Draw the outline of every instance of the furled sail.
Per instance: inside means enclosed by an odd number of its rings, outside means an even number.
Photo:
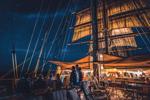
[[[148,34],[145,32],[139,32],[137,28],[139,27],[141,28],[145,27],[149,27],[150,25],[149,18],[150,20],[150,6],[148,2],[150,1],[146,0],[114,0],[107,0],[107,7],[106,5],[108,16],[108,25],[109,37],[108,35],[109,41],[109,50],[113,52],[115,52],[114,49],[116,50],[117,48],[117,52],[119,52],[118,49],[121,51],[120,54],[122,51],[121,49],[124,47],[127,48],[129,47],[136,48],[138,47],[135,38],[135,36]],[[89,8],[76,13],[76,21],[74,30],[74,34],[72,40],[74,42],[75,42],[87,36],[91,35],[92,31],[91,20],[91,12]],[[101,0],[100,0],[98,8],[97,7],[98,23],[99,41],[99,48],[104,49],[105,47],[104,36],[103,32],[102,11]],[[126,55],[124,51],[123,50],[123,54],[122,56],[124,56]],[[136,30],[133,29],[136,28]]]
[[[150,14],[149,9],[150,11],[148,0],[116,0],[116,1],[111,3],[110,5],[108,2],[107,7],[109,20],[108,24],[110,32],[110,35],[114,29],[118,29],[118,32],[120,29],[120,34],[122,34],[122,30],[124,30],[124,28],[141,27],[149,27],[150,25],[150,24],[148,21],[150,18]],[[86,36],[91,34],[91,14],[90,9],[86,9],[82,11],[81,11],[76,14],[76,22],[74,32],[73,41],[75,41]],[[103,27],[102,24],[102,9],[100,3],[97,10],[98,16],[98,28],[99,32],[101,32]],[[144,25],[141,21],[141,19],[144,20]],[[107,0],[110,1],[114,1],[112,0]]]

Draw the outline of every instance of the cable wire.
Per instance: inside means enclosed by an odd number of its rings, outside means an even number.
[[[32,62],[33,58],[35,54],[35,52],[39,43],[39,42],[42,32],[43,29],[46,21],[46,16],[48,15],[49,5],[46,12],[46,13],[44,17],[44,19],[42,25],[40,29],[40,31],[35,44],[34,49],[32,54],[31,59],[28,66],[27,72],[29,72]]]
[[[32,41],[34,36],[37,25],[39,21],[40,14],[43,6],[43,0],[41,0],[41,3],[40,8],[38,12],[37,16],[34,27],[32,33],[29,43],[26,54],[24,60],[21,71],[21,74],[23,72],[25,64],[29,51],[29,50],[31,46]]]

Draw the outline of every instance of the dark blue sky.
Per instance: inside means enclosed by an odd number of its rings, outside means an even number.
[[[66,34],[70,34],[66,36],[67,42],[66,40],[65,44],[70,42],[71,41],[72,31],[68,30],[70,26],[69,25],[73,26],[73,21],[71,25],[70,21],[73,17],[74,16],[70,14],[75,10],[75,7],[77,11],[78,10],[85,8],[89,5],[89,0],[72,0],[70,4],[69,3],[69,8],[65,14],[65,10],[69,1],[70,0],[42,0],[44,1],[38,0],[0,0],[0,70],[2,71],[6,71],[12,68],[11,53],[12,48],[13,44],[15,45],[18,63],[18,64],[23,62],[27,49],[33,29],[35,24],[40,7],[41,7],[41,10],[37,25],[35,29],[34,35],[29,54],[30,57],[32,53],[37,39],[37,38],[41,30],[41,35],[40,37],[38,46],[36,50],[36,55],[34,58],[34,63],[32,63],[32,66],[34,66],[38,56],[43,39],[45,32],[47,32],[50,27],[52,23],[52,21],[57,10],[57,13],[55,21],[49,36],[48,41],[45,46],[45,52],[47,53],[50,47],[56,33],[59,25],[64,16],[63,24],[59,27],[62,29],[58,31],[57,41],[55,42],[51,52],[48,58],[51,59],[55,58],[56,59],[62,59],[62,55],[58,55],[58,51],[59,53],[61,49],[62,51],[62,43],[64,39]],[[87,46],[79,46],[85,49],[81,50],[81,49],[72,50],[77,47],[76,46],[65,48],[64,49],[65,45],[63,47],[63,51],[60,52],[71,52],[69,53],[76,52],[80,52],[71,56],[68,54],[64,57],[67,59],[73,60],[79,58],[77,58],[80,54],[80,58],[86,54],[86,50]],[[66,30],[62,30],[66,22],[64,21],[68,18],[68,26],[66,25],[64,29],[66,29]],[[45,23],[43,24],[42,31],[41,28],[42,24],[45,19]],[[43,2],[43,5],[41,5],[41,2]],[[49,10],[47,11],[48,6]]]

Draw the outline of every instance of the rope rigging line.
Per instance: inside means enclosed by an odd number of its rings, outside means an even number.
[[[69,34],[67,40],[66,43],[65,50],[67,49],[67,45],[71,35],[70,33],[69,35],[70,28],[69,31],[67,33]],[[72,15],[70,22],[68,26],[72,26],[74,19]],[[62,60],[66,59],[65,58],[65,56],[66,52],[64,52],[62,55],[63,59]],[[76,8],[75,7],[75,9],[76,9]]]
[[[59,57],[59,55],[61,51],[61,48],[63,48],[63,46],[66,36],[65,32],[63,32],[65,28],[64,28],[66,24],[66,21],[64,22],[64,27],[62,28],[62,31],[61,31],[61,36],[57,38],[59,38],[59,41],[58,41],[58,47],[59,47],[59,49],[58,48],[54,48],[57,49],[57,50],[54,51],[56,52],[56,56],[55,57]],[[64,36],[62,36],[63,34]],[[58,50],[58,51],[57,51]],[[55,53],[54,54],[55,54]]]
[[[58,57],[61,56],[61,54],[63,52],[63,48],[65,44],[66,38],[67,37],[67,34],[64,34],[64,40],[62,41],[62,46],[60,46],[60,48],[59,48],[60,50],[59,49],[56,57]],[[61,44],[60,45],[61,45]]]
[[[16,78],[18,78],[18,71],[17,60],[16,53],[14,56],[15,64],[15,66]]]
[[[46,42],[47,42],[47,40],[48,40],[50,33],[51,32],[52,28],[54,26],[54,23],[56,19],[56,17],[58,13],[58,10],[59,10],[59,6],[61,6],[60,4],[61,4],[61,2],[59,2],[55,13],[53,19],[52,19],[52,23],[51,26],[49,27],[49,29],[48,29],[48,34],[46,39]],[[43,63],[42,68],[44,67],[44,63]],[[47,64],[46,62],[45,64]],[[44,61],[45,62],[46,60]],[[47,59],[45,58],[45,59]]]
[[[15,55],[13,54],[12,53],[12,57],[13,69],[14,78],[16,78],[16,73],[15,66],[15,62],[13,61],[15,61],[13,57]]]
[[[33,53],[31,57],[31,59],[28,66],[27,73],[29,71],[31,66],[34,55],[39,42],[40,36],[42,31],[42,27],[44,27],[45,22],[46,20],[45,21],[46,17],[46,13],[45,16],[43,23],[42,24],[41,30],[40,28],[40,33],[37,39],[34,49]],[[55,19],[55,18],[57,14],[57,12],[56,12],[53,19],[52,22],[53,24]],[[49,7],[48,5],[47,11],[46,12],[48,16]],[[59,3],[57,8],[60,6],[60,3]],[[52,23],[51,28],[53,25]],[[55,10],[57,11],[59,9]]]
[[[43,52],[46,40],[46,39],[48,32],[46,32],[44,38],[40,51],[40,52],[36,65],[34,72],[37,73],[38,68],[40,64],[40,60]]]
[[[71,1],[72,0],[70,0],[65,10],[64,15],[63,14],[62,20],[61,20],[55,35],[53,40],[52,43],[51,47],[50,48],[46,57],[46,59],[47,60],[50,53],[56,40],[60,29],[63,23],[65,16],[65,15],[69,8]],[[44,67],[47,62],[47,61],[46,60],[45,62],[43,65]],[[52,28],[53,27],[51,27],[48,33],[51,33],[50,32]],[[37,67],[35,71],[38,69]],[[47,37],[49,37],[49,34],[48,35]],[[47,39],[48,41],[48,38]]]
[[[53,18],[52,23],[48,30],[48,35],[46,40],[48,40],[50,34],[54,25],[54,23],[56,19],[57,13],[58,15],[59,6],[61,6],[61,2],[59,2],[58,6],[55,13]],[[46,59],[44,64],[43,62],[43,66],[45,66],[47,63]]]
[[[118,22],[117,25],[118,26],[119,26]],[[139,30],[138,33],[140,34]],[[145,40],[144,43],[146,43]],[[135,25],[135,24],[134,23],[134,25]],[[138,29],[137,28],[137,30],[138,30]],[[122,31],[123,31],[123,30],[122,29]],[[124,37],[125,37],[125,36],[124,35]],[[144,40],[144,39],[143,38],[143,40]],[[116,44],[115,43],[115,45],[116,45]],[[122,47],[122,49],[123,49],[123,48]]]
[[[32,33],[29,43],[29,45],[28,45],[26,54],[24,60],[21,71],[22,74],[24,68],[27,57],[29,53],[29,48],[30,50],[31,45],[35,32],[37,25],[39,21],[39,19],[43,5],[43,0],[41,0],[41,3],[40,8],[38,12],[37,16],[34,27]]]
[[[47,63],[45,59],[42,66],[40,66],[41,68],[41,75],[44,71],[45,66],[48,62]],[[59,39],[58,42],[59,45],[61,43],[61,39]],[[57,52],[58,49],[56,50],[55,51],[53,54],[55,54],[55,52]],[[51,63],[50,68],[52,65]],[[55,44],[55,46],[56,46],[56,45]]]
[[[146,33],[148,32],[145,32],[143,28],[140,27],[140,28],[142,32],[146,38],[150,46],[150,40]],[[150,30],[149,29],[149,31],[150,31]]]
[[[147,13],[144,13],[144,16],[143,16],[145,20],[148,24],[149,25],[150,25],[150,19],[149,21],[147,17],[149,17],[145,14]],[[146,33],[145,33],[143,28],[141,28],[142,32],[144,33],[146,34],[144,34],[150,45],[150,40]],[[150,32],[150,28],[148,25],[147,29],[148,27],[148,34]]]
[[[41,75],[43,71],[44,70],[43,65],[45,61],[46,55],[46,49],[43,50],[44,54],[43,52],[43,56],[42,59],[43,57],[42,62],[42,66],[40,67],[41,69]],[[46,43],[45,44],[46,46]]]
[[[148,47],[147,43],[142,36],[138,29],[139,28],[135,28],[137,31],[139,35],[144,43],[144,44],[150,53],[150,47]],[[130,16],[130,19],[135,26],[135,23],[134,23],[132,18]]]
[[[64,57],[63,57],[65,52],[63,52],[64,45],[65,46],[66,42],[68,42],[69,38],[67,38],[67,36],[69,32],[68,32],[68,30],[66,31],[64,40],[63,40],[63,44],[62,47],[61,47],[60,52],[58,52],[57,56],[59,56],[59,55],[62,56],[62,60],[64,60]],[[71,19],[69,20],[69,22],[68,22],[69,24],[67,24],[67,27],[69,27],[71,24],[73,20],[73,16],[71,16]],[[67,19],[66,19],[66,22],[67,22]],[[65,27],[64,27],[65,28]],[[67,28],[68,29],[68,28]],[[67,33],[67,34],[66,34]],[[69,37],[69,36],[68,36]],[[66,48],[65,48],[66,49]]]
[[[34,49],[32,54],[31,59],[28,66],[27,73],[29,72],[32,62],[33,58],[35,54],[35,52],[37,48],[40,38],[40,37],[42,33],[42,31],[44,27],[46,20],[46,16],[48,15],[49,7],[49,5],[46,12],[46,13],[44,17],[44,19],[42,25],[40,29],[40,31],[35,44]]]
[[[64,38],[62,42],[62,47],[60,47],[60,50],[59,50],[57,55],[59,57],[59,54],[61,56],[62,53],[63,51],[63,47],[64,47],[66,41],[66,37],[67,37],[67,31],[64,32],[64,30],[66,29],[66,27],[68,27],[68,20],[69,18],[66,18],[61,34],[63,35],[64,34]],[[63,33],[64,32],[64,33]]]
[[[61,33],[63,33],[63,31],[65,29],[65,25],[63,27]],[[38,66],[37,67],[39,66],[40,60],[38,60]],[[41,71],[43,71],[44,68],[44,66],[42,66],[42,70]],[[67,22],[67,19],[66,19],[65,24]],[[41,57],[38,58],[40,59]],[[41,54],[42,54],[42,51]],[[44,49],[44,47],[43,48]],[[41,56],[41,55],[40,55]]]
[[[48,40],[50,34],[54,25],[54,23],[56,19],[57,13],[58,15],[59,6],[61,6],[61,2],[59,2],[58,6],[54,15],[53,20],[52,18],[52,23],[48,30],[48,35],[46,40]]]
[[[43,42],[40,52],[37,62],[36,67],[37,69],[34,70],[37,71],[40,64],[40,60],[43,52],[44,51],[44,47],[47,40],[46,39],[48,38],[46,38],[48,34],[47,33],[49,32],[46,32]]]
[[[9,75],[9,73],[13,72],[13,69],[10,69],[9,71],[0,77],[0,79],[2,79]],[[19,69],[23,64],[25,62],[23,62],[18,65],[17,66]],[[26,63],[27,62],[32,58],[30,57],[26,59]]]
[[[136,29],[137,31],[144,43],[148,49],[149,51],[149,49],[144,39],[138,29],[137,27]],[[135,24],[133,20],[132,21],[132,17],[130,17],[130,19],[134,25],[135,27]],[[124,9],[125,11],[125,8]],[[144,32],[144,31],[143,30],[143,32]]]
[[[138,17],[139,20],[141,23],[144,23],[147,22],[147,25],[150,25],[149,21],[144,21],[144,19],[147,20],[147,17],[146,16],[143,18],[142,15],[140,15],[141,12],[138,11],[137,9],[138,14],[139,14],[137,17]],[[133,0],[133,4],[134,4],[135,8],[142,7],[143,8],[143,7],[140,1],[140,4],[138,4],[138,2],[136,2]],[[145,32],[144,32],[143,28],[141,27],[140,28],[148,41],[149,44],[150,44],[150,40],[149,40],[149,37],[147,36],[147,34],[145,34]],[[145,15],[145,12],[144,12],[144,15]],[[142,19],[141,18],[142,17]],[[140,16],[139,15],[140,15]],[[143,20],[142,19],[143,19]]]
[[[64,12],[64,14],[62,18],[62,20],[61,20],[55,35],[53,41],[52,39],[52,43],[47,54],[46,59],[47,60],[50,54],[54,44],[57,38],[59,31],[61,27],[61,24],[63,24],[63,22],[65,15],[69,8],[71,1],[72,0],[69,0],[68,4]],[[47,61],[42,65],[46,66],[44,65],[48,62]]]
[[[147,12],[143,11],[144,13],[144,18],[146,23],[147,21],[147,25],[150,25],[150,20],[148,18],[149,16],[145,13]],[[137,6],[142,7],[140,8],[144,8],[143,4],[142,6],[142,1],[140,0],[137,2],[134,0],[133,1],[136,5]],[[138,10],[138,12],[139,12],[139,11]]]
[[[67,11],[69,8],[71,1],[72,0],[69,0],[69,2],[66,9],[64,13],[64,15],[61,21],[59,27],[58,25],[58,29],[54,38],[52,42],[52,44],[48,52],[46,59],[47,59],[50,53],[55,41],[56,41],[56,38],[61,27],[61,24],[63,24],[63,20]]]
[[[58,53],[58,52],[62,50],[60,49],[62,47],[58,45],[60,45],[64,42],[62,41],[63,39],[62,35],[61,37],[58,37],[59,39],[56,46],[59,46],[60,48],[55,48],[53,54],[54,56],[56,53],[56,57],[55,55],[54,58],[59,56]],[[53,56],[52,55],[52,57],[53,57]]]
[[[136,26],[135,28],[137,31],[139,35],[144,43],[144,44],[150,53],[150,48],[147,44],[147,43],[142,36],[138,28]],[[136,25],[134,22],[132,17],[129,17],[132,22],[135,27]]]
[[[44,68],[47,63],[45,64],[45,62],[46,60],[45,59],[43,65],[42,64],[41,75],[43,73],[44,70]],[[61,39],[58,40],[58,44],[61,44]],[[59,50],[59,49],[56,50],[56,49],[54,53],[55,54],[55,52],[57,52],[57,50]],[[52,66],[52,64],[50,66]],[[56,56],[57,57],[58,55]],[[62,37],[61,37],[62,38]],[[55,45],[56,46],[56,45]],[[45,65],[44,65],[45,64]]]

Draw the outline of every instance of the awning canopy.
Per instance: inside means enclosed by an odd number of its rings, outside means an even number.
[[[103,61],[93,62],[99,64],[104,64],[104,68],[121,68],[125,69],[132,68],[150,68],[150,55],[144,55],[136,56],[125,58],[123,58],[115,56],[108,55],[104,54],[103,57],[104,58]],[[82,69],[90,69],[88,68],[92,69],[93,67],[93,63],[91,58],[92,58],[91,56],[87,56],[85,57],[80,59],[76,61],[71,62],[55,61],[48,61],[51,63],[58,65],[62,67],[62,69],[68,69],[73,68],[71,67],[77,64],[79,64]]]
[[[104,64],[106,69],[107,68],[111,67],[118,68],[150,68],[150,55],[149,54],[147,55],[134,56],[126,58],[119,59],[121,60],[114,61],[107,63],[106,61]]]
[[[68,62],[58,61],[49,61],[49,62],[57,65],[62,67],[62,69],[70,69],[73,67],[71,66],[76,66],[74,65],[79,64],[82,69],[90,69],[90,67],[92,63],[90,63],[90,61],[91,57],[89,56],[87,56],[83,58],[72,62]]]

